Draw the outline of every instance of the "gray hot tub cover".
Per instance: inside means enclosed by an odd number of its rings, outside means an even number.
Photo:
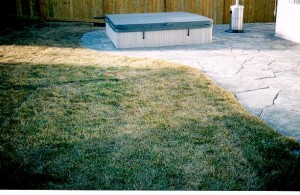
[[[212,27],[213,23],[212,19],[196,14],[184,12],[167,12],[163,13],[150,13],[128,14],[112,14],[106,15],[106,23],[116,32],[133,32],[154,31],[164,30],[183,29],[188,29],[205,28]]]

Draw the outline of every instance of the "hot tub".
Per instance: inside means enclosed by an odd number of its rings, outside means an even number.
[[[212,19],[192,13],[182,12],[167,12],[165,13],[153,13],[131,14],[114,14],[106,15],[106,33],[116,47],[117,48],[128,48],[151,47],[197,44],[212,43],[212,31],[213,23]]]

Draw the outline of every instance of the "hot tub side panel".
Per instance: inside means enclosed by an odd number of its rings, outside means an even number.
[[[117,48],[119,48],[119,44],[118,44],[119,42],[119,38],[118,33],[115,32],[107,22],[106,25],[106,33],[107,35],[116,47]]]

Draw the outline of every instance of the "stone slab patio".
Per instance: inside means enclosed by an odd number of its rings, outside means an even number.
[[[240,103],[250,112],[257,116],[277,130],[282,134],[300,141],[300,44],[288,41],[274,36],[275,32],[275,23],[257,23],[253,24],[244,24],[244,29],[248,32],[239,34],[225,33],[224,31],[228,29],[228,25],[215,25],[213,31],[213,44],[178,46],[151,48],[127,49],[116,49],[105,33],[105,29],[89,32],[83,35],[80,42],[83,46],[94,50],[121,55],[136,57],[147,57],[177,62],[202,70],[217,83],[221,86],[235,94]]]

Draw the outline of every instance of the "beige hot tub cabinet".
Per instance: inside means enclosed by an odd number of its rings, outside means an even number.
[[[191,13],[181,12],[167,12],[165,13],[153,13],[131,14],[114,14],[106,15],[106,33],[116,47],[117,48],[129,48],[152,47],[198,44],[212,43],[212,33],[213,23],[212,19]]]

